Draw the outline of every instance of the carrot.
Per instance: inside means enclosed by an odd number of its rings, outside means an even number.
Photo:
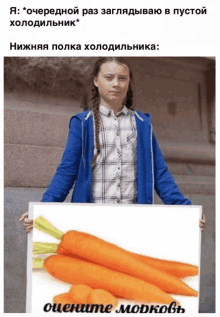
[[[105,306],[110,304],[114,307],[116,307],[118,302],[116,298],[110,293],[102,289],[93,289],[87,285],[83,284],[76,284],[71,287],[71,288],[68,294],[75,303],[82,304],[102,304]]]
[[[111,308],[113,309],[117,306],[118,302],[118,300],[110,293],[102,289],[95,289],[91,291],[88,297],[88,302],[91,304],[102,304],[105,306],[109,305],[110,303],[113,307]]]
[[[77,284],[72,286],[69,292],[69,295],[76,303],[80,304],[84,304],[89,303],[88,301],[88,297],[92,291],[92,288],[87,285],[81,284]]]
[[[194,276],[198,275],[198,267],[193,265],[180,262],[176,261],[172,261],[159,259],[134,253],[127,251],[130,255],[131,255],[136,259],[144,263],[154,267],[162,271],[166,271],[166,272],[175,276],[179,278],[183,278],[189,276]],[[65,250],[61,242],[57,247],[56,253],[63,255],[70,256],[74,255],[73,254],[72,252],[67,250]]]
[[[49,223],[42,217],[38,217],[34,222],[34,227],[61,240],[64,248],[70,252],[73,256],[80,257],[91,262],[99,264],[118,271],[124,273],[137,277],[157,286],[167,292],[181,295],[196,296],[199,294],[178,279],[178,278],[166,272],[154,268],[148,264],[145,264],[131,256],[131,253],[124,250],[116,246],[91,235],[85,233],[74,231],[70,231],[65,234],[57,229]]]
[[[126,274],[134,276],[158,287],[165,292],[179,295],[196,296],[198,295],[198,293],[181,281],[175,276],[144,263],[132,256],[131,253],[117,246],[89,234],[76,231],[68,231],[61,239],[62,247],[74,256],[83,258],[86,260]]]
[[[111,270],[93,263],[88,262],[66,256],[58,255],[53,255],[46,258],[44,262],[45,270],[54,277],[62,281],[72,284],[85,284],[93,288],[103,289],[118,297],[137,300],[140,301],[145,301],[158,303],[169,304],[175,300],[173,298],[154,285],[152,285],[135,277]]]
[[[54,297],[53,300],[54,303],[65,305],[66,304],[72,304],[76,303],[72,298],[69,293],[62,293],[64,294],[60,294]]]
[[[85,258],[79,256],[74,254],[68,250],[65,249],[62,245],[62,243],[60,243],[57,247],[56,253],[60,255],[64,255],[72,257],[83,260],[85,260]]]
[[[146,264],[148,264],[155,267],[156,268],[166,272],[175,276],[179,278],[183,278],[189,276],[194,276],[198,275],[198,267],[193,265],[179,262],[175,261],[171,261],[159,259],[147,256],[139,255],[140,254],[131,253],[132,256],[138,260]]]

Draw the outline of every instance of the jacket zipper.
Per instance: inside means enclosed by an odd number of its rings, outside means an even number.
[[[84,168],[85,171],[85,165],[84,150],[84,136],[83,125],[83,121],[81,122],[82,126],[82,156]]]
[[[153,153],[153,146],[152,141],[153,143],[152,138],[152,133],[153,135],[152,128],[152,123],[151,125],[151,132],[150,130],[151,134],[151,155],[152,171],[152,204],[154,204],[154,167],[153,160],[154,162]]]

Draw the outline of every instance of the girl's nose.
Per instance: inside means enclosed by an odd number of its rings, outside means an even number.
[[[118,78],[115,78],[113,82],[113,86],[118,86],[119,85],[119,81]]]

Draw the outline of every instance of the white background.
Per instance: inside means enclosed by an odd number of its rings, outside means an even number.
[[[3,105],[3,56],[85,56],[106,55],[139,56],[217,56],[217,88],[219,87],[218,72],[218,63],[220,49],[219,32],[219,0],[190,1],[182,0],[177,1],[173,0],[149,1],[118,1],[83,1],[56,1],[52,0],[34,1],[8,0],[1,3],[1,64],[1,99]],[[80,21],[77,27],[46,28],[18,27],[10,27],[10,20],[22,19],[27,20],[34,18],[40,20],[42,16],[28,16],[23,13],[17,16],[10,15],[10,6],[33,8],[70,8],[77,6],[81,9],[86,7],[91,8],[170,8],[202,8],[203,6],[207,8],[207,15],[185,15],[181,17],[176,15],[129,16],[106,16],[102,15],[79,17]],[[117,44],[121,43],[126,44],[159,44],[160,49],[156,51],[115,51],[117,52],[96,51],[10,51],[9,46],[10,42],[29,44],[59,43],[70,44],[87,44],[92,43],[97,44],[102,43],[111,44]],[[0,150],[0,156],[2,171],[0,174],[0,181],[3,188],[3,150]],[[3,144],[3,109],[1,113],[1,144]],[[1,257],[3,260],[3,238],[0,245],[1,253]],[[216,227],[219,227],[219,217],[216,211]],[[216,210],[218,210],[219,203],[218,190],[217,192],[217,203]],[[0,192],[1,202],[3,202],[3,191]],[[217,90],[216,106],[218,104],[218,88]],[[216,174],[219,180],[218,165],[217,167]],[[1,261],[1,272],[3,272],[3,261]],[[3,213],[1,213],[1,222],[3,225]],[[218,120],[218,107],[216,108],[217,113],[216,120]],[[216,241],[218,242],[218,232],[216,232]],[[219,148],[218,143],[218,133],[217,136],[217,149]],[[218,301],[216,301],[217,312],[218,310]],[[3,290],[2,295],[1,303],[3,303]],[[218,153],[215,161],[218,162]],[[218,266],[218,261],[216,261],[216,269]],[[2,286],[3,284],[3,273],[2,275]],[[215,249],[218,250],[218,243]],[[56,19],[61,19],[58,15]],[[51,17],[47,16],[48,21]],[[68,16],[64,19],[68,20]],[[218,260],[218,252],[216,258]],[[216,298],[220,297],[216,294]]]
[[[200,265],[200,232],[198,224],[201,216],[201,207],[195,206],[167,206],[131,205],[125,206],[86,204],[65,204],[61,203],[53,204],[41,203],[35,204],[31,203],[34,219],[41,215],[45,217],[48,221],[58,229],[65,233],[69,230],[76,230],[92,234],[111,243],[113,243],[129,251],[157,258],[178,261],[198,266]],[[43,308],[46,303],[52,303],[53,297],[61,293],[68,292],[70,288],[69,284],[58,281],[47,273],[39,270],[32,271],[31,266],[28,269],[28,294],[33,296],[28,299],[28,307],[32,302],[32,313],[39,314],[43,314]],[[172,297],[179,301],[182,307],[186,308],[186,313],[194,313],[198,312],[198,297],[176,296]],[[53,238],[46,234],[33,229],[33,241],[38,242],[52,242],[59,243],[59,240]],[[199,276],[184,279],[186,284],[199,291]],[[29,243],[28,257],[29,264],[31,264],[31,243]],[[32,240],[32,235],[29,235],[29,242]]]
[[[35,55],[46,56],[55,56],[60,55],[64,56],[83,55],[105,55],[112,54],[132,56],[185,56],[214,56],[217,52],[217,45],[219,49],[217,26],[219,25],[218,18],[218,1],[163,1],[114,1],[64,1],[60,2],[41,0],[35,1],[4,1],[3,8],[4,13],[2,17],[3,31],[2,42],[5,56],[31,56]],[[105,44],[159,44],[159,51],[116,51],[116,53],[104,51],[52,51],[21,51],[9,50],[10,42],[21,44],[83,44]],[[78,18],[80,20],[75,27],[20,27],[10,26],[10,20],[74,20]],[[160,15],[101,15],[101,8],[135,8],[139,9],[144,8],[159,8],[163,10],[168,7],[171,11],[171,14],[167,15],[163,13]],[[28,15],[23,9],[24,7],[32,9],[39,8],[71,8],[78,7],[81,14],[73,16],[65,15],[59,16],[49,15],[45,16],[37,14]],[[197,14],[185,14],[181,16],[173,13],[174,8],[188,9],[187,8],[201,9],[203,7],[207,8],[207,14],[195,15]],[[88,15],[82,16],[82,8],[96,8],[100,11],[98,15]],[[20,9],[20,15],[9,14],[12,6]]]

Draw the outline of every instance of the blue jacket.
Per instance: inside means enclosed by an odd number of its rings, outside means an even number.
[[[92,176],[91,162],[93,157],[94,144],[93,125],[93,117],[90,109],[72,117],[70,121],[70,127],[66,147],[60,164],[47,190],[43,196],[42,202],[63,202],[74,184],[75,184],[71,202],[76,203],[87,203],[92,202],[92,194],[91,190]],[[165,161],[152,130],[151,119],[149,114],[144,114],[135,110],[135,115],[137,130],[137,204],[153,204],[154,189],[165,204],[187,205],[191,204],[190,200],[186,199],[180,191],[168,169]]]

